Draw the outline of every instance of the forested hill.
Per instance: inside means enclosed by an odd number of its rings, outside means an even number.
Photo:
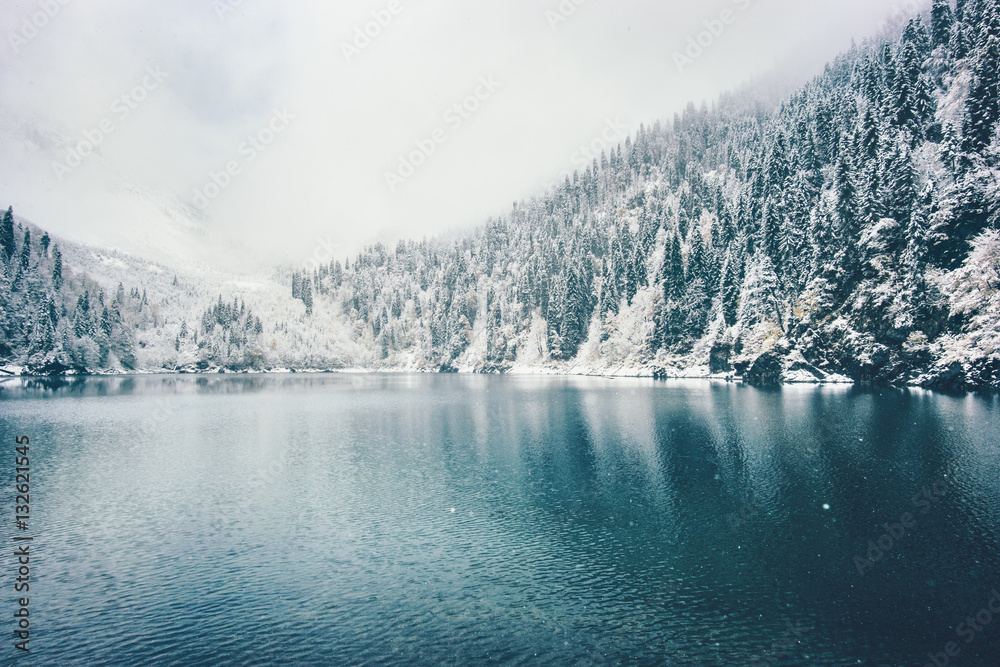
[[[995,387],[1000,383],[997,213],[1000,146],[997,136],[1000,11],[998,0],[969,0],[954,7],[937,0],[931,16],[913,20],[895,41],[853,48],[778,108],[762,112],[738,97],[723,98],[712,111],[691,107],[668,123],[645,128],[545,197],[516,205],[511,212],[456,242],[402,242],[394,249],[376,245],[342,266],[338,261],[294,280],[294,295],[317,307],[324,301],[343,311],[366,349],[365,366],[501,371],[542,365],[568,371],[656,370],[665,375],[749,370],[754,379],[840,373],[859,381]]]
[[[284,293],[277,300],[265,289],[227,289],[224,298],[197,284],[161,285],[153,320],[142,313],[139,288],[91,290],[81,275],[69,290],[52,290],[53,253],[21,239],[5,219],[0,299],[5,335],[0,354],[8,364],[63,365],[87,371],[105,368],[345,368],[498,372],[539,371],[700,376],[735,372],[754,382],[848,377],[855,380],[956,388],[1000,388],[1000,136],[1000,0],[935,1],[930,15],[913,20],[892,40],[853,47],[778,107],[762,107],[749,92],[724,97],[711,109],[692,106],[669,122],[647,126],[562,185],[457,238],[372,246],[353,258],[273,277]],[[43,290],[26,290],[23,276],[34,272]],[[49,341],[45,312],[56,334],[47,351],[34,341]]]
[[[350,343],[330,334],[324,342],[306,339],[306,334],[326,324],[320,317],[305,318],[302,305],[287,297],[287,286],[265,276],[260,280],[210,271],[195,274],[176,274],[170,268],[112,250],[81,246],[52,236],[26,221],[17,220],[11,208],[0,216],[0,376],[16,373],[35,375],[106,372],[243,370],[273,367],[277,360],[289,367],[316,365],[318,358],[337,366]]]

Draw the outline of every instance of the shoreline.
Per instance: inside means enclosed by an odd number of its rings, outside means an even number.
[[[316,368],[279,368],[256,370],[236,370],[217,368],[194,370],[160,369],[84,372],[74,370],[53,374],[27,372],[22,368],[8,366],[0,369],[0,385],[13,380],[55,380],[70,381],[74,379],[159,376],[254,376],[303,375],[307,376],[340,374],[345,375],[489,375],[523,377],[544,376],[567,378],[642,379],[666,382],[672,380],[697,380],[751,386],[760,389],[772,389],[786,386],[849,387],[909,389],[920,389],[950,394],[997,393],[993,388],[973,388],[961,390],[930,386],[916,382],[903,384],[859,382],[841,375],[832,375],[827,378],[788,378],[780,382],[761,385],[746,382],[743,377],[734,373],[713,374],[694,372],[667,373],[658,375],[651,369],[609,372],[575,372],[543,367],[529,368],[521,367],[505,372],[486,372],[467,370],[443,372],[437,370],[344,368],[338,369]]]

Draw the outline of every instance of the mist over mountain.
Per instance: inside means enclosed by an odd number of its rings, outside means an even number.
[[[38,229],[5,216],[0,235],[5,271],[0,290],[1,356],[8,365],[43,374],[71,370],[344,369],[492,372],[552,372],[681,376],[738,375],[751,382],[849,380],[962,389],[1000,387],[1000,237],[998,215],[1000,4],[995,0],[935,1],[930,15],[912,20],[893,38],[866,42],[839,56],[817,77],[775,106],[749,88],[723,97],[712,107],[692,105],[670,122],[646,125],[544,194],[524,201],[474,230],[439,238],[372,246],[344,262],[321,251],[305,270],[280,269],[249,284],[223,275],[154,272],[133,258],[96,255],[73,245],[74,261],[64,263]]]

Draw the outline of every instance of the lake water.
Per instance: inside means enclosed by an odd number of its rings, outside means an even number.
[[[996,397],[952,397],[916,390],[792,387],[770,392],[721,383],[609,379],[430,375],[219,376],[91,378],[60,384],[15,380],[0,385],[4,525],[1,663],[41,665],[435,665],[439,664],[864,665],[1000,665],[1000,615],[987,611],[1000,584],[1000,400]],[[14,437],[31,437],[31,657],[13,649]]]

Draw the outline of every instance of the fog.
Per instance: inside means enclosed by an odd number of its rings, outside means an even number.
[[[383,1],[336,3],[247,0],[93,0],[0,1],[0,204],[54,233],[180,265],[206,263],[242,268],[278,261],[297,263],[317,250],[342,255],[372,241],[422,237],[481,222],[587,162],[590,150],[612,145],[644,123],[668,120],[691,100],[699,105],[754,78],[777,73],[788,83],[801,83],[840,51],[914,12],[913,0],[717,0],[697,2],[635,0]]]

